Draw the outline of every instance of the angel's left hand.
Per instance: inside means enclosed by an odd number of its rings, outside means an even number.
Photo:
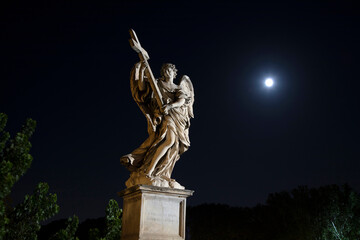
[[[173,108],[172,104],[168,104],[163,106],[163,110],[166,115],[170,112],[168,111]]]

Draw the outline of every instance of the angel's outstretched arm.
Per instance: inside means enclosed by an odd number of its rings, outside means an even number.
[[[170,104],[165,105],[163,108],[165,114],[168,114],[168,111],[173,108],[180,107],[185,103],[185,99],[183,98],[179,98],[178,100]]]
[[[181,107],[183,104],[184,106],[185,100],[184,98],[179,98],[179,99],[171,104],[170,104],[172,108],[179,107]]]

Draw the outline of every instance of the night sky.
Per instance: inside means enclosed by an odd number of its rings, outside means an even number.
[[[180,159],[174,169],[173,177],[188,189],[195,190],[195,195],[187,200],[192,206],[204,203],[222,203],[234,206],[254,206],[258,203],[264,203],[269,193],[292,189],[300,185],[317,186],[348,183],[360,192],[360,130],[359,123],[360,9],[355,8],[355,1],[325,1],[253,1],[249,2],[143,1],[127,1],[88,3],[59,2],[8,1],[0,7],[1,25],[0,53],[1,59],[0,111],[9,115],[8,130],[15,134],[28,116],[35,119],[38,124],[32,140],[34,161],[26,175],[15,185],[12,197],[15,203],[21,201],[24,195],[32,192],[39,181],[49,182],[50,191],[57,194],[61,212],[53,219],[68,217],[76,213],[81,219],[102,217],[110,197],[122,202],[116,193],[124,189],[129,173],[120,163],[120,157],[132,151],[147,138],[146,119],[131,97],[129,78],[131,68],[138,60],[138,56],[129,46],[129,29],[133,28],[150,56],[149,63],[156,77],[160,76],[160,66],[166,62],[174,63],[178,69],[178,76],[189,75],[195,88],[194,118],[190,130],[191,147]],[[276,83],[272,89],[264,88],[264,80],[271,76]]]

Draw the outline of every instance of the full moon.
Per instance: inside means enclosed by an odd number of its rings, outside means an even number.
[[[265,85],[268,87],[272,87],[274,83],[272,78],[267,78],[265,81]]]

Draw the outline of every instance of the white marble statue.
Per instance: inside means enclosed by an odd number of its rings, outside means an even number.
[[[177,74],[177,70],[174,65],[169,63],[163,64],[161,71],[161,78],[155,79],[147,61],[149,57],[145,50],[141,47],[134,31],[130,30],[132,38],[130,41],[131,45],[139,54],[141,61],[135,65],[131,72],[130,82],[132,95],[135,101],[144,114],[147,120],[149,137],[136,149],[131,153],[121,157],[121,163],[127,167],[131,172],[129,180],[125,184],[129,187],[140,184],[182,189],[185,188],[171,178],[171,174],[175,165],[181,154],[188,150],[190,145],[189,136],[190,118],[194,117],[193,113],[194,91],[192,83],[189,77],[185,75],[181,78],[179,86],[173,82]]]

